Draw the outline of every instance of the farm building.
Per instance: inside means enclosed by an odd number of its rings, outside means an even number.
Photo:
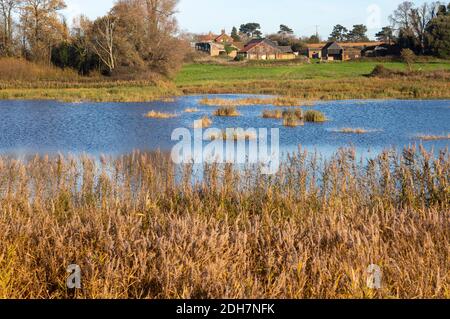
[[[286,60],[295,59],[296,57],[292,50],[291,46],[280,46],[276,43],[268,39],[262,38],[264,39],[254,39],[247,43],[243,49],[237,53],[245,59],[252,60]]]
[[[195,43],[195,49],[210,55],[210,56],[214,57],[222,55],[227,55],[231,57],[236,57],[237,53],[242,46],[240,43],[236,43],[232,37],[226,34],[225,30],[222,30],[222,32],[220,35],[216,35],[210,32],[210,33],[206,35],[202,35],[198,37],[198,42]]]
[[[384,44],[381,42],[365,42],[347,43],[329,42],[327,43],[309,44],[306,50],[305,55],[312,59],[319,59],[329,61],[345,61],[360,58],[363,54],[364,50],[369,47],[376,47]]]

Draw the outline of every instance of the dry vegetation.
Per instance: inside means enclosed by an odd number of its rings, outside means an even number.
[[[199,109],[195,108],[186,108],[184,112],[187,113],[194,113],[199,112]]]
[[[335,131],[335,132],[339,133],[350,134],[365,134],[370,132],[369,130],[361,128],[342,128]]]
[[[158,112],[153,110],[151,111],[150,111],[144,116],[148,118],[159,119],[168,119],[173,118],[178,116],[175,114],[170,113]]]
[[[197,129],[206,128],[210,127],[211,126],[213,122],[212,121],[208,116],[204,116],[199,120],[194,122],[194,123],[193,127]]]
[[[342,150],[330,161],[323,163],[301,151],[286,162],[276,176],[262,176],[256,168],[236,172],[230,167],[205,166],[203,181],[192,184],[192,171],[189,165],[177,174],[169,159],[162,154],[136,153],[114,159],[102,158],[99,162],[90,158],[36,157],[23,162],[3,156],[0,160],[0,298],[327,298],[450,298],[449,273],[449,232],[450,160],[447,152],[435,158],[425,152],[408,149],[401,155],[388,150],[366,165],[355,159],[354,151]],[[66,288],[66,266],[76,263],[82,268],[82,289],[74,294]],[[368,290],[366,269],[373,262],[383,269],[382,290]]]
[[[268,119],[282,119],[283,117],[283,111],[281,110],[264,110],[262,114],[262,117]]]
[[[214,113],[215,116],[224,117],[235,117],[240,116],[240,114],[234,106],[222,106],[218,108]]]
[[[450,139],[450,134],[446,135],[420,135],[416,137],[419,139],[425,141],[442,140]]]
[[[219,133],[212,133],[207,137],[211,140],[217,139],[222,140],[232,140],[236,141],[245,140],[256,140],[257,136],[256,132],[250,131],[246,131],[234,129],[226,129],[228,130],[223,130]]]
[[[292,127],[303,126],[304,124],[303,118],[304,118],[302,109],[297,108],[299,109],[294,109],[284,110],[283,113],[283,125],[287,127]]]
[[[318,123],[327,121],[327,119],[325,115],[321,112],[316,110],[309,110],[305,112],[304,116],[304,120],[307,122],[318,122]]]
[[[233,107],[242,106],[269,105],[284,107],[299,106],[301,105],[306,106],[312,106],[315,104],[310,101],[302,101],[297,98],[286,97],[266,98],[253,98],[233,99],[215,98],[211,98],[205,97],[199,101],[199,104],[211,106],[235,106]]]
[[[180,93],[174,84],[155,74],[147,74],[137,79],[128,79],[112,77],[109,78],[94,74],[90,76],[80,76],[74,71],[70,69],[62,69],[46,65],[42,65],[15,58],[0,58],[0,99],[44,99],[59,100],[69,102],[89,101],[102,102],[110,101],[123,102],[135,102],[159,100],[167,101]]]

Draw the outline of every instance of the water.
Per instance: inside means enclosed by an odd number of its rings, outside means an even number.
[[[70,153],[107,154],[116,155],[137,150],[170,150],[175,143],[171,139],[172,130],[182,127],[192,128],[193,121],[207,115],[214,119],[213,127],[224,129],[228,127],[280,128],[280,144],[282,151],[294,151],[300,145],[305,148],[314,149],[324,154],[330,154],[340,147],[353,146],[361,153],[376,153],[385,148],[406,146],[420,143],[416,136],[421,134],[428,135],[447,135],[450,131],[450,100],[405,101],[399,100],[371,101],[339,101],[318,103],[312,109],[323,111],[330,121],[322,124],[306,123],[304,127],[284,128],[280,120],[261,118],[262,110],[278,108],[270,106],[244,106],[238,108],[242,116],[235,118],[212,117],[215,107],[198,105],[198,101],[204,96],[185,96],[177,99],[173,102],[128,103],[65,103],[53,101],[0,101],[0,154],[24,155],[38,153]],[[180,114],[175,119],[148,119],[143,115],[152,110]],[[360,128],[371,130],[368,134],[342,134],[334,131],[343,127]],[[448,140],[422,142],[427,149],[441,149],[449,146]],[[188,106],[200,109],[198,113],[183,113]],[[221,95],[220,98],[237,98],[248,97],[242,95]]]

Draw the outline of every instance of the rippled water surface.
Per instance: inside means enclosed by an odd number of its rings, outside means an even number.
[[[192,128],[193,121],[207,114],[214,120],[213,126],[222,129],[230,127],[255,128],[280,128],[280,144],[283,151],[295,150],[299,145],[326,153],[330,153],[340,147],[352,146],[361,152],[375,152],[388,147],[399,147],[420,143],[416,136],[421,134],[430,135],[447,135],[450,131],[450,100],[410,101],[395,100],[377,101],[347,101],[321,102],[312,107],[323,112],[331,120],[323,124],[306,123],[304,127],[286,128],[282,126],[281,120],[264,119],[260,116],[263,110],[277,108],[272,106],[247,106],[239,107],[240,117],[233,118],[213,117],[215,107],[199,105],[200,96],[180,97],[173,102],[126,103],[65,103],[53,101],[0,101],[0,153],[4,154],[61,153],[118,154],[129,152],[136,149],[145,150],[169,150],[176,142],[171,141],[172,130],[182,127]],[[174,113],[180,115],[171,119],[149,119],[143,116],[150,110]],[[335,132],[342,127],[361,128],[371,131],[366,134],[345,134]],[[439,149],[448,147],[449,140],[423,142],[425,147]],[[196,113],[183,113],[187,107],[195,107],[200,110]],[[247,96],[223,95],[220,98],[241,98]]]

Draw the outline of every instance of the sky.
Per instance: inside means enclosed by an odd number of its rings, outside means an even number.
[[[317,29],[322,38],[327,38],[336,24],[341,24],[349,28],[356,24],[366,24],[369,30],[368,34],[371,38],[384,26],[389,24],[388,17],[403,0],[265,0],[180,0],[177,16],[181,30],[196,33],[206,33],[210,31],[218,34],[223,28],[229,33],[234,25],[239,28],[242,23],[253,22],[260,23],[264,34],[277,32],[280,24],[285,24],[292,28],[298,36],[308,36],[315,34]],[[115,0],[66,0],[67,8],[64,13],[71,21],[74,16],[83,13],[92,19],[104,14],[111,8]],[[427,1],[426,0],[417,0],[413,1],[417,6]]]

